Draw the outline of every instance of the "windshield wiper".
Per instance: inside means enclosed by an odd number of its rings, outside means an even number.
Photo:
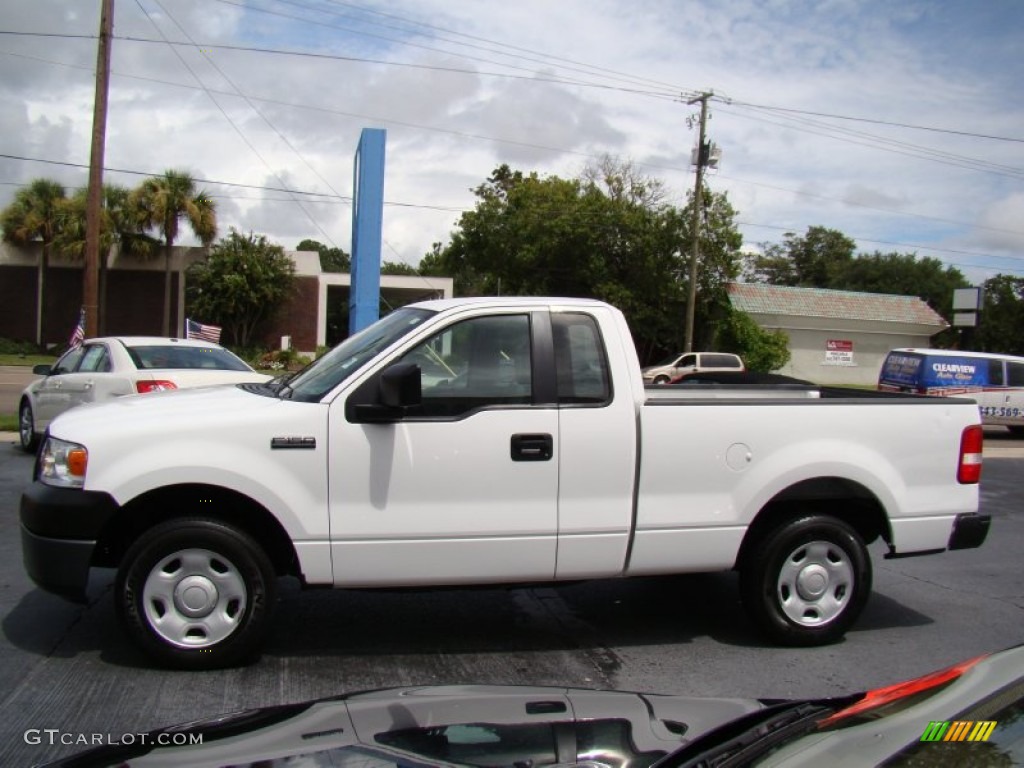
[[[796,701],[772,706],[736,719],[705,734],[654,764],[653,768],[722,768],[749,764],[749,761],[778,745],[815,728],[818,722],[836,709],[834,702]]]

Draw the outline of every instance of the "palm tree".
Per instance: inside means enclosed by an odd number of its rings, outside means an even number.
[[[170,336],[171,278],[170,262],[173,246],[179,235],[179,226],[182,219],[186,221],[195,236],[207,247],[216,237],[216,217],[215,204],[205,192],[196,190],[195,182],[187,172],[178,170],[166,170],[162,176],[147,179],[131,193],[130,204],[135,222],[140,228],[157,230],[164,239],[165,247],[165,277],[162,334]]]
[[[66,192],[64,186],[52,179],[38,178],[17,192],[11,204],[0,213],[0,224],[3,230],[3,240],[22,245],[38,241],[42,242],[42,253],[38,268],[37,288],[36,345],[43,345],[43,317],[45,302],[45,286],[51,246],[61,227],[66,203]]]
[[[158,241],[140,231],[133,218],[129,204],[130,190],[118,185],[103,185],[99,249],[101,256],[99,262],[99,328],[101,335],[105,329],[106,279],[110,252],[115,245],[119,247],[120,253],[145,257],[153,252]],[[66,203],[66,215],[61,228],[54,242],[54,247],[62,254],[79,261],[85,261],[88,189],[82,187]]]

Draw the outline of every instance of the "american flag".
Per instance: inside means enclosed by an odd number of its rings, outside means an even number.
[[[197,322],[190,319],[186,319],[186,338],[191,339],[197,339],[217,343],[219,342],[222,330],[221,327]]]
[[[85,330],[86,314],[84,308],[81,308],[78,322],[71,336],[69,343],[69,348],[75,348],[83,343],[85,336]]]

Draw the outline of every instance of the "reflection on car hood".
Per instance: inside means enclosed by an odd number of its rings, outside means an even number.
[[[392,689],[346,695],[318,701],[253,710],[151,732],[143,743],[101,747],[49,765],[86,768],[93,766],[223,766],[346,765],[377,766],[498,765],[548,765],[577,762],[580,756],[617,768],[645,768],[688,741],[724,723],[763,707],[754,700],[693,698],[580,689],[504,686],[442,686]]]
[[[1008,706],[1019,714],[1024,696],[1024,649],[1023,645],[911,680],[865,693],[807,703],[742,699],[718,699],[552,687],[478,686],[407,687],[351,694],[299,704],[258,709],[154,731],[128,744],[101,747],[49,764],[66,768],[188,766],[376,766],[548,766],[586,762],[617,768],[679,768],[696,764],[734,743],[745,753],[729,753],[742,764],[765,757],[767,765],[855,766],[880,764],[897,752],[911,760],[900,765],[930,764],[926,750],[948,746],[967,751],[960,756],[1003,754],[1011,765],[1022,756],[1011,719],[987,743],[931,744],[921,736],[936,722],[965,718],[996,720]],[[780,740],[774,724],[787,710],[807,714],[790,741]],[[767,751],[759,751],[759,741],[771,742]]]

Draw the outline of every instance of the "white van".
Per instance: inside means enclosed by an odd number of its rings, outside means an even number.
[[[878,382],[878,390],[904,392],[941,396],[964,396],[974,399],[979,405],[983,423],[1006,426],[1015,434],[1024,436],[1024,358],[1000,354],[963,351],[903,348],[891,350],[882,366]]]
[[[744,364],[739,356],[731,353],[707,352],[693,352],[674,355],[653,366],[642,369],[642,376],[645,384],[662,384],[673,383],[690,374],[708,371],[726,371],[741,372],[745,370]]]

